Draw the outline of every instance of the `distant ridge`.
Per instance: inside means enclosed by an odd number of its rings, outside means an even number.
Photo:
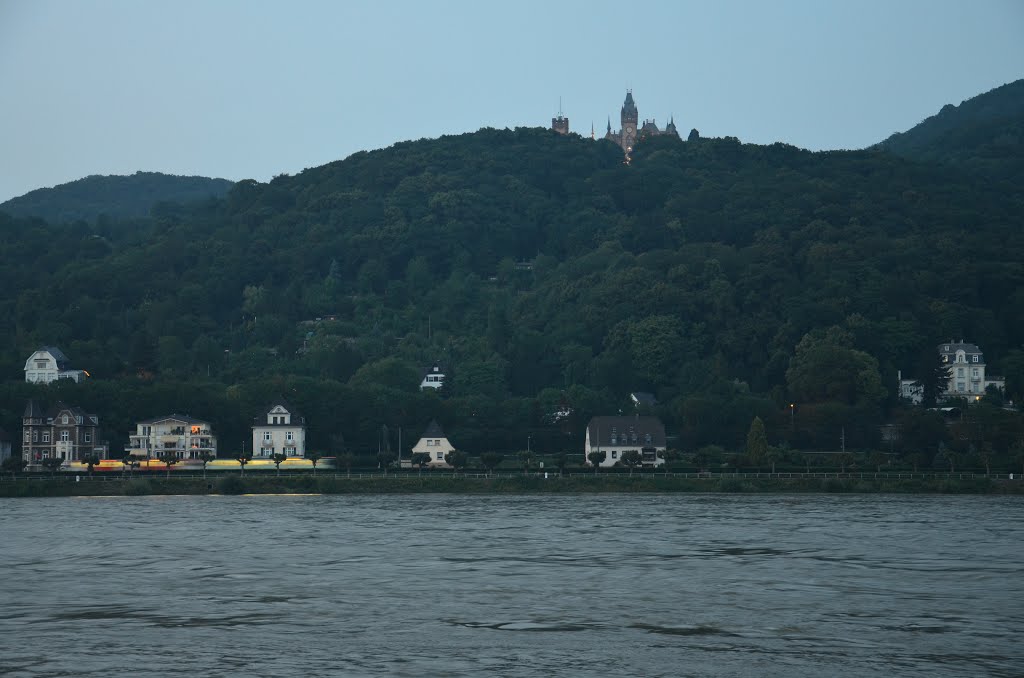
[[[93,221],[102,214],[118,218],[148,217],[153,206],[161,202],[186,203],[225,195],[234,182],[224,179],[195,176],[180,176],[141,171],[131,175],[94,175],[50,188],[38,189],[0,204],[0,211],[19,217],[38,217],[51,222]]]
[[[948,104],[937,113],[905,132],[894,134],[871,148],[885,150],[909,159],[933,163],[956,165],[969,171],[1006,179],[1024,176],[1024,78],[1001,86],[962,102],[959,106]]]

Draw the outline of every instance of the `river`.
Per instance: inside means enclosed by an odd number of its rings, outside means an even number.
[[[772,676],[1024,676],[1024,499],[1017,496],[617,495],[471,496],[458,495],[134,497],[0,500],[0,676]]]

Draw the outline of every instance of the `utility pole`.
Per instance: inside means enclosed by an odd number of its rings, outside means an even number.
[[[841,430],[841,449],[844,454],[845,452],[845,428],[844,426]]]

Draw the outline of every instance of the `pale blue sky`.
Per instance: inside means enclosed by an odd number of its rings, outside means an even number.
[[[661,126],[671,113],[684,136],[694,126],[705,136],[735,136],[749,143],[785,142],[810,149],[861,148],[912,126],[940,109],[1024,76],[1024,3],[1019,0],[859,0],[778,0],[774,2],[646,1],[390,2],[207,0],[146,1],[142,0],[0,0],[0,200],[93,174],[127,174],[138,170],[264,180],[404,140],[474,131],[481,127],[548,126],[561,101],[575,131],[603,130],[609,114],[615,127],[626,87],[632,87],[641,119],[654,117]]]

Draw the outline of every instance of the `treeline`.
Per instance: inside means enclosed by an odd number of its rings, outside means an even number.
[[[10,381],[0,402],[1,426],[15,431],[28,387],[18,383],[26,357],[40,345],[57,345],[93,377],[90,384],[55,388],[99,416],[122,443],[133,421],[176,410],[212,420],[224,444],[247,438],[251,419],[270,398],[281,395],[296,403],[310,422],[311,444],[327,448],[337,434],[353,449],[375,449],[383,423],[412,435],[436,417],[457,445],[471,452],[521,449],[529,435],[554,449],[579,450],[588,416],[631,411],[630,391],[650,391],[678,449],[695,450],[712,444],[741,450],[752,418],[761,416],[770,442],[801,449],[884,447],[878,426],[908,415],[895,400],[897,369],[912,374],[932,366],[937,342],[960,337],[982,346],[991,372],[1007,375],[1007,398],[1024,397],[1024,237],[1019,228],[1022,196],[951,168],[925,166],[878,151],[809,153],[786,145],[751,146],[730,138],[688,142],[658,137],[641,142],[629,167],[614,144],[534,129],[484,130],[474,134],[405,143],[263,183],[240,181],[223,198],[182,205],[162,203],[148,220],[64,225],[0,216],[0,367]],[[419,393],[421,369],[442,362],[451,375],[442,394]],[[992,443],[997,454],[1010,455],[1012,432]],[[928,439],[930,457],[959,442]],[[553,412],[571,408],[572,418],[555,422]]]

